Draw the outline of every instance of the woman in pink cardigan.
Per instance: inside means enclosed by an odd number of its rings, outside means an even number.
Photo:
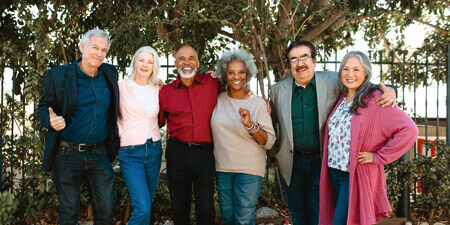
[[[123,177],[132,201],[133,212],[128,224],[143,224],[148,225],[150,222],[150,210],[154,195],[160,171],[162,153],[161,140],[158,123],[159,103],[158,97],[159,91],[159,82],[158,75],[160,67],[158,54],[153,48],[146,46],[140,48],[133,56],[130,67],[130,73],[128,78],[119,82],[119,87],[120,99],[118,125],[120,141],[120,148],[118,156]]]
[[[344,92],[330,115],[326,124],[320,186],[320,212],[319,225],[326,225],[356,224],[365,225],[374,224],[387,217],[392,210],[388,202],[385,178],[383,165],[394,161],[406,153],[415,142],[418,132],[417,127],[410,117],[397,106],[385,108],[378,107],[375,100],[382,94],[370,81],[372,74],[371,63],[369,59],[363,52],[353,51],[344,56],[339,71],[339,81],[344,88]]]

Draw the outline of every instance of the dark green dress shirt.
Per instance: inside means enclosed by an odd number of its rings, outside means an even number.
[[[292,123],[294,139],[294,148],[295,152],[303,152],[320,154],[320,139],[319,130],[318,111],[315,74],[311,81],[307,84],[305,88],[299,86],[293,81],[292,103],[291,107]]]

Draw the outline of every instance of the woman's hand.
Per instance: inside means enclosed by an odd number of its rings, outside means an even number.
[[[239,112],[241,119],[241,120],[246,127],[250,127],[252,126],[252,122],[250,120],[250,112],[246,109],[243,108],[239,108]]]
[[[374,156],[373,152],[359,152],[358,155],[358,163],[363,164],[369,163],[373,163],[373,154]]]

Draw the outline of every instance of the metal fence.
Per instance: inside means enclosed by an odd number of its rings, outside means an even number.
[[[427,141],[435,139],[450,140],[450,134],[448,130],[450,126],[449,116],[450,86],[448,85],[450,76],[449,67],[450,47],[446,53],[434,63],[430,63],[427,57],[421,60],[416,57],[407,61],[405,52],[395,52],[397,59],[392,51],[389,58],[383,58],[382,51],[369,52],[374,67],[373,71],[379,74],[377,79],[396,86],[398,91],[398,101],[402,103],[401,107],[408,112],[420,128],[419,140],[417,145],[421,145]],[[24,66],[9,65],[1,64],[0,71],[1,78],[0,91],[2,97],[0,101],[0,125],[0,169],[0,191],[9,190],[23,193],[29,191],[24,188],[26,170],[31,167],[25,163],[25,157],[30,158],[36,162],[40,162],[36,157],[36,151],[44,151],[34,148],[25,150],[25,147],[15,145],[21,138],[20,133],[29,128],[27,121],[23,120],[19,123],[12,121],[14,113],[17,109],[15,104],[4,105],[9,95],[9,100],[16,99],[20,104],[21,109],[29,114],[34,111],[37,102],[33,102],[27,105],[23,94],[16,96],[14,88],[24,88],[24,85],[20,86],[15,85],[15,75],[20,70],[27,70]],[[315,70],[337,70],[340,62],[337,53],[327,58],[319,56]],[[414,152],[403,157],[406,161],[420,154],[433,155],[432,150],[414,145]],[[169,58],[166,54],[166,63],[161,62],[162,72],[167,75],[174,66],[169,63]],[[436,110],[433,118],[428,113],[432,109]],[[7,113],[11,121],[4,121]],[[408,85],[406,79],[413,80],[412,84]],[[125,71],[126,66],[116,66]],[[446,80],[446,85],[441,81],[443,76]],[[437,106],[433,106],[431,100],[435,100]],[[256,89],[258,94],[258,82],[255,81]],[[420,98],[424,98],[424,102],[419,102]],[[399,55],[403,61],[397,60]],[[424,84],[420,87],[419,80]],[[121,73],[122,78],[126,73]],[[394,76],[400,72],[400,76]],[[420,73],[422,77],[418,79]],[[421,113],[417,113],[420,108]],[[436,93],[431,95],[432,91]]]

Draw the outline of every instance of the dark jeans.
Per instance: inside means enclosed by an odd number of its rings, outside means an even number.
[[[210,225],[215,224],[215,210],[213,197],[214,193],[215,164],[213,152],[213,143],[200,147],[190,147],[177,141],[169,139],[167,145],[166,152],[168,185],[170,193],[174,224],[177,225],[185,225],[190,224],[190,215],[191,203],[192,185],[193,185],[195,201],[195,212],[197,225]]]
[[[55,184],[58,192],[59,204],[59,216],[60,224],[78,224],[78,213],[80,202],[80,184],[82,179],[86,179],[95,217],[94,224],[114,224],[114,216],[113,212],[114,202],[114,172],[111,166],[105,147],[98,148],[89,153],[83,153],[64,147],[59,147],[56,154],[54,168]]]
[[[291,218],[294,225],[317,225],[319,218],[319,191],[320,181],[321,161],[319,156],[294,156],[294,159],[290,185],[286,187],[287,200],[290,213],[291,213]]]
[[[337,197],[337,202],[334,214],[333,221],[333,225],[346,225],[347,223],[348,212],[349,200],[349,172],[347,172],[332,168],[329,168],[330,177],[334,187],[335,193]]]

